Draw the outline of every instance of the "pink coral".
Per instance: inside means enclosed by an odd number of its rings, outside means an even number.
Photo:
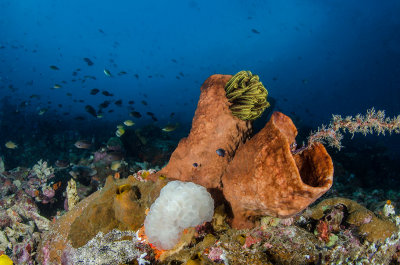
[[[223,249],[219,247],[212,247],[210,250],[209,255],[208,253],[208,258],[211,260],[215,262],[221,261],[223,260],[221,256],[223,255]]]
[[[101,151],[96,151],[94,154],[94,162],[98,162],[104,160],[107,155],[107,152],[104,150],[99,150]]]

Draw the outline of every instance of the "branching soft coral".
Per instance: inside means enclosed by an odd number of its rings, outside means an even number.
[[[329,125],[328,126],[322,125],[316,132],[312,132],[308,139],[307,147],[312,146],[315,142],[325,143],[340,150],[342,146],[340,141],[344,138],[342,133],[349,132],[353,137],[355,133],[361,133],[364,135],[376,133],[385,135],[386,132],[400,134],[400,115],[393,118],[386,118],[383,110],[374,111],[376,110],[372,108],[367,111],[365,116],[358,114],[354,117],[350,116],[343,118],[339,115],[334,115]]]

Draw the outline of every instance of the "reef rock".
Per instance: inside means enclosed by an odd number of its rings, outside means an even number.
[[[291,151],[298,131],[290,118],[280,112],[274,112],[270,120],[262,130],[238,149],[233,159],[229,164],[222,178],[224,195],[231,205],[234,218],[232,224],[233,228],[246,228],[254,226],[253,222],[254,217],[268,215],[279,217],[290,217],[301,211],[331,188],[333,177],[333,162],[322,144],[316,144],[303,151],[296,154]]]
[[[346,223],[357,227],[359,234],[365,239],[372,243],[383,242],[398,231],[395,224],[387,219],[380,218],[371,211],[356,202],[349,199],[337,197],[324,200],[311,209],[311,218],[318,220],[322,219],[324,215],[336,206],[340,205],[343,209],[345,218],[340,224]]]
[[[221,188],[221,178],[228,164],[232,159],[236,151],[248,138],[252,128],[250,122],[241,120],[233,116],[229,108],[230,104],[225,95],[225,85],[231,77],[230,75],[211,75],[204,83],[201,88],[201,92],[197,108],[192,123],[192,127],[189,136],[181,140],[172,155],[167,166],[155,175],[158,176],[163,175],[170,179],[193,182],[208,188]]]

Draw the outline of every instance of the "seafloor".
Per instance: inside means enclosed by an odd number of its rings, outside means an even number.
[[[335,169],[334,186],[313,205],[294,217],[285,219],[266,217],[260,219],[257,227],[250,230],[234,230],[229,225],[229,213],[222,204],[216,207],[213,221],[185,232],[186,238],[176,250],[160,254],[156,252],[149,246],[134,232],[120,232],[113,230],[104,236],[107,240],[96,237],[91,247],[80,242],[81,248],[70,247],[67,253],[62,255],[62,264],[243,264],[400,264],[400,259],[398,226],[400,222],[395,212],[400,196],[395,186],[387,185],[399,173],[396,162],[383,147],[365,140],[356,139],[357,144],[348,143],[348,148],[340,152],[331,151]],[[0,250],[13,259],[16,264],[56,264],[43,257],[47,248],[53,251],[59,246],[43,245],[43,240],[49,240],[57,220],[66,214],[68,207],[65,203],[67,184],[75,170],[77,175],[75,191],[81,201],[103,187],[107,176],[111,175],[116,185],[129,181],[139,186],[146,182],[146,176],[152,166],[158,169],[169,157],[161,152],[152,156],[164,157],[157,163],[142,163],[127,159],[116,171],[110,170],[110,165],[99,160],[95,161],[96,155],[77,149],[69,155],[77,158],[73,163],[57,167],[53,162],[47,162],[37,157],[38,161],[32,168],[22,167],[7,169],[7,156],[1,164],[0,185]],[[157,139],[169,155],[174,145],[168,140]],[[88,236],[88,232],[81,232],[88,224],[78,228],[77,238]],[[97,171],[95,179],[84,171],[89,169]],[[143,187],[142,194],[150,187]],[[378,183],[376,176],[382,176]],[[117,250],[120,255],[112,255]],[[95,261],[95,257],[104,259]],[[110,257],[116,259],[110,263]],[[80,172],[76,165],[82,167]],[[18,154],[22,160],[23,154]],[[352,163],[345,162],[351,159]]]
[[[190,172],[199,172],[208,166],[195,161],[184,165],[185,157],[176,158],[175,152],[180,149],[195,153],[203,154],[203,160],[218,166],[220,162],[234,164],[236,157],[227,149],[208,148],[214,143],[200,145],[193,137],[177,143],[188,134],[190,125],[181,124],[181,128],[172,133],[164,131],[153,125],[127,128],[122,137],[107,137],[114,128],[103,127],[92,141],[79,139],[88,137],[69,131],[56,130],[52,133],[46,127],[45,133],[38,132],[17,148],[4,149],[0,162],[0,253],[12,259],[15,264],[195,264],[400,264],[400,217],[395,213],[400,202],[399,183],[400,162],[394,150],[390,150],[381,139],[359,136],[343,140],[341,150],[319,147],[325,158],[333,163],[334,172],[332,188],[331,176],[323,176],[328,182],[322,196],[303,210],[287,218],[272,217],[261,213],[261,208],[247,211],[252,220],[239,220],[234,214],[235,202],[221,196],[221,182],[206,182],[214,199],[215,209],[212,221],[183,230],[180,242],[171,250],[159,250],[149,243],[144,232],[143,222],[150,207],[159,195],[160,191],[172,178],[168,173],[174,170],[177,176],[186,169]],[[300,143],[310,129],[294,116],[290,118],[280,113],[273,113],[270,120],[282,118],[295,130],[292,119],[300,133],[297,139]],[[223,113],[209,112],[216,117],[236,121],[230,125],[233,130],[248,129],[249,123],[233,118],[227,106]],[[198,106],[190,134],[196,134],[196,120],[206,117]],[[242,146],[248,145],[259,133],[255,124],[248,141],[242,139],[240,135],[236,138],[243,141]],[[239,164],[234,169],[250,171],[259,164]],[[299,152],[285,140],[286,150],[290,158]],[[273,142],[281,133],[269,122],[265,127],[274,131]],[[294,170],[306,175],[321,168],[313,168],[305,170]],[[219,138],[229,143],[236,140],[223,135]],[[206,173],[211,174],[220,168],[211,166]],[[3,122],[2,128],[12,128],[12,123]],[[238,228],[244,221],[248,221],[246,229]],[[287,202],[296,207],[297,202],[289,198]],[[279,180],[281,187],[287,187],[285,181]],[[276,150],[279,154],[284,148],[277,146]],[[275,166],[279,169],[283,160],[276,164],[274,159]],[[228,182],[223,182],[223,189],[227,189]],[[221,134],[217,129],[211,132]],[[200,131],[200,139],[205,139]],[[254,200],[259,199],[255,193]],[[204,111],[211,109],[205,106]],[[279,204],[284,208],[288,205]]]

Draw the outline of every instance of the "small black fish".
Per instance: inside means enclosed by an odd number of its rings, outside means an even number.
[[[139,75],[138,74],[134,74],[134,76],[137,78],[135,79],[139,79]]]
[[[260,34],[260,32],[255,29],[252,29],[251,31],[256,34]]]
[[[216,152],[219,156],[224,157],[226,152],[225,151],[224,149],[220,148],[221,149],[217,149]]]
[[[115,110],[111,109],[107,112],[109,113],[113,113],[114,111]]]
[[[59,70],[59,68],[57,66],[53,65],[52,66],[51,64],[50,69],[55,70]]]
[[[171,113],[170,114],[170,118],[173,118],[175,115],[175,113],[173,112]]]
[[[154,116],[154,113],[150,112],[146,112],[146,114],[152,117]]]
[[[86,119],[85,117],[81,116],[76,116],[75,119],[76,120],[82,121]]]
[[[122,100],[120,99],[116,101],[115,100],[114,104],[120,107],[121,105],[122,107]]]
[[[80,103],[84,103],[84,100],[80,99],[79,101]]]
[[[175,59],[171,59],[172,62],[177,63],[177,60]]]
[[[149,104],[144,100],[142,100],[141,103],[146,106]]]
[[[99,105],[101,108],[107,108],[109,106],[110,102],[111,101],[105,101]]]
[[[135,111],[134,111],[130,113],[130,116],[137,118],[141,118],[142,116],[139,112]]]
[[[96,88],[95,88],[91,90],[90,93],[92,95],[96,95],[100,90]]]
[[[26,101],[22,101],[19,106],[22,108],[22,107],[26,107],[28,104],[28,102]]]
[[[92,66],[94,63],[88,58],[83,58],[83,60],[89,65],[87,66]]]
[[[152,120],[156,122],[157,121],[159,120],[154,116],[151,116]]]
[[[72,76],[77,76],[78,73],[75,71],[73,73],[72,71]]]
[[[97,117],[97,115],[96,111],[92,106],[88,105],[86,105],[85,108],[86,112],[93,116],[93,117]]]
[[[131,105],[134,104],[134,101],[132,100],[127,103]]]
[[[118,76],[125,75],[128,73],[126,71],[121,71],[117,74],[120,75]]]
[[[109,93],[109,92],[104,90],[103,92],[102,90],[102,94],[105,96],[113,96],[113,94]]]

